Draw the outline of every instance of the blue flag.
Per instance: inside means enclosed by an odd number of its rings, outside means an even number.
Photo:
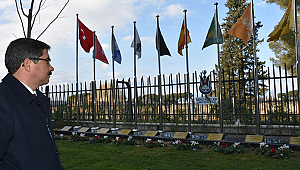
[[[120,50],[118,46],[115,38],[113,34],[112,36],[113,40],[112,44],[113,44],[112,48],[112,52],[114,56],[113,55],[114,60],[120,64],[121,64],[121,59],[122,61]]]

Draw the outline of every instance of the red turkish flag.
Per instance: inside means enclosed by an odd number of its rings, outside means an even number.
[[[100,43],[98,40],[97,36],[95,34],[96,39],[95,44],[96,49],[95,53],[95,57],[92,57],[98,59],[103,62],[107,64],[109,64],[104,52]]]
[[[80,43],[85,52],[89,53],[91,48],[92,46],[93,48],[93,32],[89,29],[78,19],[79,27],[79,35]]]

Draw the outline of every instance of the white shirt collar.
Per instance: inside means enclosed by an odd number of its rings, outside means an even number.
[[[31,94],[36,95],[36,91],[34,89],[34,92],[31,88],[21,81],[20,81],[29,91]]]

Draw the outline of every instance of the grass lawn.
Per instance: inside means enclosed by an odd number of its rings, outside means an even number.
[[[294,170],[300,168],[300,158],[297,153],[297,157],[286,159],[277,159],[253,154],[253,149],[246,149],[245,154],[226,154],[215,152],[205,146],[204,145],[202,151],[198,150],[175,150],[170,147],[156,147],[148,149],[144,145],[136,146],[127,146],[129,145],[120,146],[110,143],[109,144],[101,143],[91,144],[87,141],[70,142],[67,140],[56,140],[59,149],[63,167],[67,170],[99,170],[103,169],[108,170],[120,169],[131,170],[190,170],[199,169],[203,170],[208,169],[206,170],[245,169],[281,169]]]

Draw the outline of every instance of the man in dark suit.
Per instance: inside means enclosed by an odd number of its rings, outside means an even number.
[[[3,79],[0,85],[0,170],[62,170],[59,153],[54,138],[54,134],[50,116],[50,104],[49,99],[40,92],[37,88],[42,85],[49,83],[50,76],[54,70],[50,63],[51,59],[48,53],[50,46],[41,41],[23,38],[12,41],[9,45],[5,54],[5,63],[8,73]]]

